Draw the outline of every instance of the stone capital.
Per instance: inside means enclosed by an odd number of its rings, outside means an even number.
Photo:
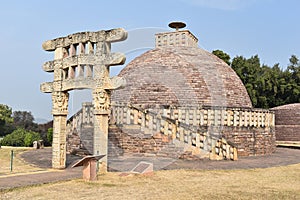
[[[52,114],[55,115],[67,115],[68,113],[68,102],[69,96],[68,92],[67,92],[56,91],[52,93],[52,103],[53,101]]]
[[[92,96],[93,95],[94,113],[95,114],[109,114],[110,110],[110,91],[106,90],[102,88],[95,88],[97,89],[94,89]]]

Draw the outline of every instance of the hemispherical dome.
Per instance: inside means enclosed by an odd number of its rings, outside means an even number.
[[[147,107],[152,107],[158,105],[181,106],[200,106],[235,107],[252,107],[251,101],[243,84],[233,69],[220,59],[214,55],[204,50],[197,47],[185,46],[161,46],[147,52],[131,61],[118,75],[126,79],[127,85],[122,89],[114,91],[112,97],[112,101],[119,102],[143,105]]]

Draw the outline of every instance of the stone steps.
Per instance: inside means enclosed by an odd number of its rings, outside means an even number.
[[[169,136],[164,135],[160,133],[157,133],[153,135],[149,134],[147,131],[141,130],[138,125],[129,125],[125,126],[119,127],[114,126],[110,127],[109,135],[108,152],[108,157],[114,157],[123,156],[127,154],[137,155],[142,156],[151,156],[166,157],[176,159],[180,159],[195,160],[204,159],[209,157],[209,152],[202,150],[199,148],[183,142],[176,139],[172,140]],[[127,147],[131,145],[137,147],[137,149],[133,150]]]
[[[110,126],[109,130],[108,139],[108,157],[115,157],[122,156],[124,153],[123,149],[120,146],[118,136],[120,132],[120,129],[114,126]]]

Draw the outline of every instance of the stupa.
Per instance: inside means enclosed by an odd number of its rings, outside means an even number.
[[[244,85],[232,68],[216,56],[198,46],[198,39],[188,30],[180,30],[186,26],[181,22],[174,22],[168,25],[176,30],[170,32],[156,33],[155,38],[155,48],[146,52],[132,60],[118,75],[126,80],[126,87],[112,92],[111,100],[112,100],[110,120],[109,145],[108,156],[121,156],[125,154],[163,156],[177,158],[198,159],[205,155],[213,159],[230,159],[235,160],[239,156],[248,156],[269,154],[275,151],[275,119],[273,111],[262,109],[254,109]],[[90,104],[84,104],[83,108],[69,120],[68,132],[70,137],[76,131],[76,138],[80,138],[80,146],[92,152],[91,142],[93,121],[92,116],[93,109]]]

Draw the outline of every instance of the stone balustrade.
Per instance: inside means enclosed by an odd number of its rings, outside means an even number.
[[[261,109],[223,108],[212,108],[214,107],[201,108],[187,107],[179,108],[159,109],[161,108],[144,110],[137,107],[130,107],[135,109],[122,105],[113,105],[113,111],[112,115],[117,124],[123,124],[121,123],[132,124],[140,124],[154,130],[158,127],[161,127],[154,118],[149,116],[146,119],[145,117],[147,113],[151,113],[156,114],[164,120],[168,119],[171,120],[175,120],[179,123],[184,123],[191,127],[214,126],[218,127],[222,126],[245,127],[275,127],[275,121],[274,114],[272,111]]]
[[[274,128],[274,113],[267,110],[259,109],[216,108],[208,107],[197,108],[193,107],[169,108],[161,108],[143,109],[138,106],[130,106],[123,104],[112,104],[112,112],[110,118],[110,123],[120,126],[127,127],[131,125],[138,126],[144,134],[153,136],[158,134],[162,134],[169,138],[183,143],[195,148],[201,149],[211,153],[210,158],[218,160],[223,159],[237,160],[237,155],[259,155],[273,152],[273,141],[275,145],[272,129]],[[80,135],[83,145],[90,148],[92,147],[88,145],[91,136],[86,136],[92,134],[85,131],[79,131],[84,127],[92,127],[93,123],[92,104],[84,104],[83,109],[76,114],[68,121],[67,132],[71,133],[74,128],[80,133],[85,133]]]
[[[172,138],[213,153],[215,159],[223,158],[228,159],[237,159],[237,149],[240,145],[240,155],[253,155],[273,152],[273,142],[275,139],[272,132],[274,125],[274,113],[267,110],[259,109],[216,108],[210,107],[194,108],[196,107],[168,108],[157,108],[145,110],[137,106],[113,105],[111,120],[117,124],[127,124],[140,125],[142,130],[145,132],[155,133],[159,132],[165,135],[172,136]],[[241,134],[235,134],[233,130],[238,128],[244,130],[251,129],[250,132],[241,131]],[[239,144],[240,137],[245,137],[249,144]],[[264,142],[257,142],[255,138],[260,138]],[[230,137],[231,142],[227,141],[224,136]],[[263,134],[268,136],[265,142]],[[255,150],[253,150],[263,148],[263,151]],[[232,133],[232,136],[227,135]],[[271,150],[268,150],[269,146]],[[254,146],[253,148],[249,146]]]

